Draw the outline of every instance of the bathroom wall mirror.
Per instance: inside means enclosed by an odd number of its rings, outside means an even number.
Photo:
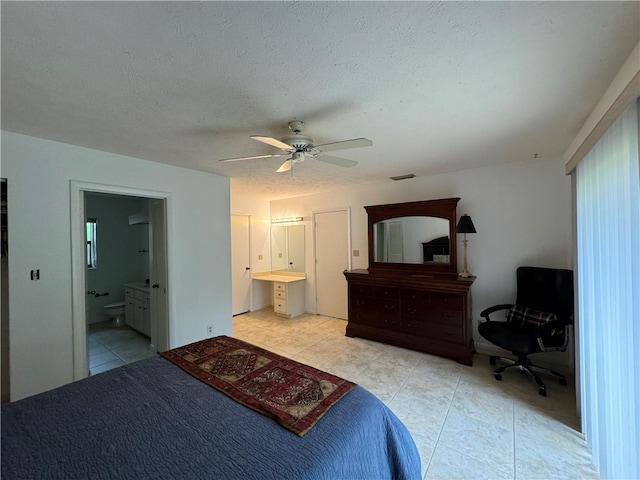
[[[303,273],[305,272],[305,238],[304,225],[271,225],[271,263],[273,271],[282,270]]]
[[[455,274],[457,269],[455,225],[456,217],[456,208],[459,198],[444,199],[371,206],[365,207],[368,214],[369,260],[369,269],[376,271],[401,271],[405,272]]]

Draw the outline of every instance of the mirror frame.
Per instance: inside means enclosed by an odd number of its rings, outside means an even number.
[[[457,276],[457,252],[456,223],[457,217],[456,208],[460,198],[441,199],[370,206],[364,207],[368,215],[368,243],[369,271],[376,272],[421,274],[429,275],[436,274]],[[425,216],[442,218],[449,221],[449,244],[450,264],[419,264],[376,262],[374,258],[374,224],[386,220],[408,216]]]

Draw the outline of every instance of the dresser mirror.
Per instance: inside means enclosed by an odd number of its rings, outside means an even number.
[[[273,271],[283,270],[293,272],[305,273],[305,236],[304,225],[271,225],[271,263]]]
[[[364,207],[368,214],[369,271],[408,271],[412,273],[428,273],[456,274],[457,269],[455,225],[456,221],[456,208],[459,198],[444,199]]]

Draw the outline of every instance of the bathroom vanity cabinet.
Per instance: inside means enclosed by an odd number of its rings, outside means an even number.
[[[274,314],[291,318],[305,313],[305,273],[272,271],[272,272],[257,273],[252,276],[254,280],[268,281],[272,282],[273,288],[273,296]]]
[[[125,320],[128,325],[143,334],[150,337],[151,332],[150,325],[150,298],[149,287],[143,284],[125,284]]]

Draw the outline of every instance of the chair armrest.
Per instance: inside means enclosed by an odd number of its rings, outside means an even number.
[[[514,304],[498,304],[500,305],[495,305],[487,308],[480,313],[481,317],[484,317],[486,321],[491,321],[489,315],[498,311],[510,309],[513,305]]]

